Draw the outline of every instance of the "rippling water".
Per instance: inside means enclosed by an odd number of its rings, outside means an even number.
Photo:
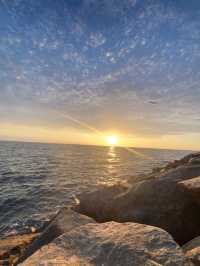
[[[25,232],[30,226],[41,227],[44,221],[47,219],[61,207],[71,200],[75,194],[85,191],[91,191],[97,184],[110,182],[111,183],[128,178],[141,173],[150,171],[153,167],[162,165],[169,161],[180,158],[188,153],[188,151],[156,150],[152,149],[136,149],[137,152],[153,158],[153,162],[145,157],[134,154],[132,149],[128,150],[123,148],[71,145],[44,144],[12,142],[0,142],[0,237],[17,232]]]

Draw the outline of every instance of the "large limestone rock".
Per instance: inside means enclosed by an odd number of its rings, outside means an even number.
[[[185,191],[189,193],[196,201],[200,206],[200,176],[195,178],[194,178],[183,181],[182,181],[178,183],[180,187],[181,188]]]
[[[200,237],[196,237],[196,238],[185,244],[182,248],[184,252],[186,257],[196,266],[199,266],[200,264]]]
[[[110,219],[107,208],[106,208],[109,203],[113,201],[114,198],[128,190],[127,189],[127,186],[126,186],[122,184],[115,184],[117,185],[107,186],[101,186],[96,190],[91,192],[87,192],[79,195],[77,196],[79,203],[78,205],[73,208],[77,211],[81,210],[81,214],[82,213],[99,221],[109,221]]]
[[[155,179],[152,179],[136,183],[131,185],[130,188],[123,193],[121,192],[117,195],[115,194],[109,197],[101,191],[101,192],[83,194],[80,198],[80,203],[76,208],[76,210],[84,214],[88,215],[101,222],[113,220],[120,222],[137,222],[157,226],[162,228],[169,232],[175,239],[178,243],[182,244],[187,242],[200,234],[200,208],[196,202],[186,193],[179,187],[177,183],[186,179],[198,176],[200,175],[200,167],[196,165],[183,165],[185,166],[175,168],[163,173]],[[101,195],[101,197],[96,197],[96,195]]]
[[[186,261],[182,251],[169,234],[163,230],[155,227],[133,223],[126,223],[122,224],[114,222],[110,222],[102,224],[89,224],[79,227],[64,234],[55,240],[50,244],[42,248],[26,260],[21,266],[57,265],[86,266],[131,266],[145,266],[149,265],[154,266],[158,265],[177,266],[191,265],[189,261]]]
[[[40,235],[39,237],[35,239],[32,243],[27,249],[24,255],[21,259],[21,261],[22,261],[28,257],[41,247],[49,243],[62,234],[82,225],[95,222],[93,219],[75,212],[73,211],[69,208],[66,207],[61,209],[58,213],[52,220],[46,228]]]

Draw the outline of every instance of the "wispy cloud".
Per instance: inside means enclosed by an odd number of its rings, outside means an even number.
[[[49,109],[54,108],[101,129],[105,129],[110,127],[123,128],[129,134],[156,134],[161,136],[167,134],[179,134],[183,132],[199,132],[200,94],[199,84],[200,80],[199,62],[200,56],[200,25],[199,12],[195,5],[182,4],[171,1],[167,4],[163,1],[137,1],[133,0],[119,1],[108,1],[86,0],[78,5],[69,1],[49,1],[48,6],[46,1],[37,2],[20,0],[8,2],[1,0],[0,21],[2,26],[0,30],[1,37],[0,42],[0,104],[4,110],[9,110],[10,104],[19,111],[19,104],[31,112],[37,112],[38,105],[43,106],[42,110],[46,113],[46,119],[54,124],[56,119],[49,113]],[[5,113],[3,118],[0,114],[0,120],[7,119],[16,119]],[[58,123],[61,127],[68,122],[60,118]],[[22,120],[26,120],[24,116],[20,116]]]

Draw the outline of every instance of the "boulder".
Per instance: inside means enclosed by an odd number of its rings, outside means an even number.
[[[200,264],[200,237],[196,237],[196,238],[185,244],[182,248],[184,252],[186,257],[196,266],[199,266]]]
[[[108,186],[102,186],[98,187],[98,189],[92,192],[86,192],[81,194],[77,196],[79,204],[74,207],[74,210],[79,212],[80,209],[82,214],[92,217],[98,221],[99,222],[104,221],[109,221],[110,219],[109,213],[107,211],[106,207],[108,203],[112,202],[115,197],[125,192],[129,188],[123,184],[119,183],[114,185]]]
[[[200,176],[198,177],[194,178],[179,182],[178,184],[180,187],[181,188],[192,196],[200,206]]]
[[[145,266],[149,265],[153,266],[159,265],[176,266],[193,265],[188,261],[187,261],[180,247],[175,242],[169,234],[163,230],[158,228],[146,225],[133,223],[126,223],[122,224],[114,222],[110,222],[102,224],[89,224],[79,227],[64,234],[48,245],[43,247],[21,264],[21,266],[53,265],[100,266],[102,265],[107,266]]]
[[[198,153],[192,153],[186,156],[179,160],[175,160],[166,164],[166,165],[162,167],[158,167],[154,168],[153,169],[151,174],[159,174],[164,172],[164,173],[168,171],[169,170],[173,170],[178,167],[181,167],[191,165],[200,165],[200,152],[196,152]]]
[[[193,157],[195,158],[191,158],[188,163],[188,164],[193,165],[200,165],[200,158],[198,157]]]
[[[22,261],[28,257],[41,247],[49,243],[62,234],[82,225],[95,222],[93,219],[86,216],[73,211],[69,208],[64,206],[52,220],[42,233],[41,233],[39,237],[35,239],[27,249],[25,253],[21,258],[20,261]]]
[[[158,176],[157,177],[157,178],[162,180],[163,179],[171,179],[175,182],[183,181],[188,179],[200,176],[200,165],[185,165],[172,169],[171,169],[163,173]]]
[[[200,153],[192,153],[182,158],[182,159],[167,163],[167,164],[161,167],[157,167],[152,169],[152,172],[146,174],[142,174],[128,178],[128,182],[131,184],[141,181],[158,178],[162,176],[165,177],[165,176],[169,176],[169,174],[173,177],[171,178],[178,177],[180,178],[180,174],[184,174],[187,178],[196,176],[195,171],[199,172],[200,164],[198,163],[190,163],[194,160],[195,161],[199,161],[200,159]],[[188,174],[192,176],[187,176]]]
[[[162,228],[170,233],[178,243],[183,244],[187,242],[200,234],[200,208],[196,202],[186,193],[179,187],[177,183],[182,180],[188,179],[188,177],[195,177],[200,175],[200,167],[196,166],[183,166],[171,170],[166,173],[162,174],[157,178],[136,183],[131,185],[129,189],[119,193],[118,195],[115,194],[111,197],[104,196],[104,191],[99,191],[91,193],[84,194],[79,198],[80,202],[76,209],[78,211],[91,217],[100,222],[110,221],[125,222],[137,222],[156,226]]]
[[[192,159],[200,159],[200,152],[195,152],[197,153],[191,153],[187,155],[179,160],[176,160],[176,161],[179,165],[180,166],[186,165],[190,163],[188,162],[191,162]]]
[[[27,234],[10,236],[6,238],[0,240],[0,265],[12,265],[18,261],[20,256],[24,253],[28,245],[38,236],[39,236],[39,233],[29,233],[31,234]]]

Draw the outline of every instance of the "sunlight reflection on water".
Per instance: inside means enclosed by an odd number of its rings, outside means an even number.
[[[136,175],[148,171],[152,168],[163,164],[170,160],[177,159],[188,153],[183,151],[177,151],[137,149],[137,152],[156,158],[153,162],[137,155],[125,149],[117,147],[104,147],[90,146],[70,145],[40,144],[9,142],[0,142],[0,232],[1,234],[13,229],[13,224],[18,224],[21,229],[24,224],[28,224],[36,223],[36,216],[39,221],[56,212],[60,207],[65,205],[72,200],[74,201],[74,196],[84,191],[91,191],[99,184],[111,184],[123,181]]]

